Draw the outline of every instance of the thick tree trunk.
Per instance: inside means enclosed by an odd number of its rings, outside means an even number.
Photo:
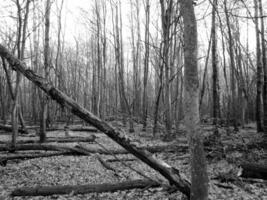
[[[44,196],[64,194],[73,194],[71,195],[77,194],[98,193],[109,192],[113,192],[121,190],[140,189],[145,189],[153,187],[159,187],[160,185],[159,183],[150,181],[148,180],[134,180],[132,181],[127,181],[116,183],[110,183],[96,184],[84,185],[70,186],[72,185],[58,186],[39,186],[31,188],[29,187],[24,187],[16,189],[11,193],[11,196]]]
[[[267,64],[266,53],[265,29],[263,14],[262,1],[263,0],[259,0],[259,8],[261,20],[261,35],[262,57],[262,66],[264,74],[263,94],[263,109],[264,113],[263,120],[263,127],[266,139],[267,137]]]
[[[198,52],[197,31],[197,27],[193,4],[193,0],[181,0],[181,12],[183,17],[184,29],[185,34],[184,35],[184,53],[185,93],[185,123],[188,134],[189,146],[191,157],[191,183],[192,183],[190,196],[190,200],[208,200],[208,178],[205,155],[204,151],[203,142],[203,138],[199,124],[200,124],[199,111],[199,91],[198,68],[197,60]]]

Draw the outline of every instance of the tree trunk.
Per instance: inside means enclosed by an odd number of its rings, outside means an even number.
[[[259,0],[259,8],[261,20],[261,33],[262,57],[262,66],[264,74],[263,94],[263,109],[264,113],[263,120],[263,127],[266,138],[267,136],[267,67],[266,52],[265,30],[263,14],[262,1],[263,0]]]
[[[227,5],[227,0],[224,0],[224,10],[226,18],[227,30],[228,30],[229,42],[229,50],[231,67],[230,71],[231,77],[230,76],[231,88],[231,120],[233,123],[233,125],[236,132],[238,130],[237,121],[236,101],[236,92],[235,73],[235,68],[234,53],[233,49],[234,45],[233,40],[231,27],[228,10]]]
[[[261,132],[263,131],[262,118],[262,78],[262,65],[261,61],[260,38],[259,28],[258,17],[258,4],[257,0],[254,0],[255,12],[255,24],[256,42],[256,49],[257,67],[257,85],[256,104],[256,118],[257,128],[257,132]]]
[[[151,180],[143,180],[139,180],[127,181],[116,183],[91,184],[89,185],[79,185],[73,186],[69,185],[61,186],[39,186],[31,188],[29,187],[24,187],[16,189],[12,191],[11,196],[42,196],[70,194],[74,195],[77,194],[99,193],[108,192],[112,192],[124,190],[137,189],[147,189],[153,187],[159,187],[160,185],[159,183],[150,181]]]
[[[167,135],[171,134],[172,123],[171,116],[171,102],[170,81],[170,67],[169,63],[170,59],[169,60],[170,46],[170,34],[171,20],[173,5],[173,1],[171,0],[166,4],[166,2],[162,0],[160,1],[161,7],[161,15],[162,27],[163,37],[162,35],[163,41],[163,50],[162,61],[163,67],[165,71],[165,76],[164,99],[165,100],[164,104],[164,108],[165,124]]]
[[[208,200],[208,178],[205,155],[203,145],[203,140],[199,124],[200,123],[199,114],[199,87],[197,58],[198,54],[197,31],[197,27],[193,4],[193,0],[181,0],[181,12],[183,17],[184,29],[184,46],[185,86],[185,123],[188,134],[188,140],[191,157],[191,187],[190,200]]]
[[[216,19],[217,7],[218,3],[217,0],[213,0],[212,7],[213,5],[212,12],[212,34],[211,32],[212,38],[212,66],[213,72],[212,77],[213,95],[213,124],[215,125],[216,133],[219,131],[217,130],[220,105],[219,100],[219,88],[218,69],[218,64],[217,45],[217,26]]]
[[[147,82],[149,70],[149,40],[150,35],[149,34],[150,16],[150,0],[146,0],[146,4],[145,11],[146,15],[145,30],[145,53],[144,64],[144,68],[143,87],[143,113],[143,131],[146,131],[147,121],[147,115],[148,109],[147,111],[148,103],[147,97],[148,99],[147,92]]]
[[[50,21],[50,13],[51,5],[50,0],[48,0],[46,1],[45,24],[45,35],[44,54],[44,76],[47,81],[48,79],[49,73],[50,55],[49,39]],[[46,132],[48,109],[48,98],[46,94],[45,93],[43,97],[42,108],[40,128],[40,142],[45,142],[46,138]]]

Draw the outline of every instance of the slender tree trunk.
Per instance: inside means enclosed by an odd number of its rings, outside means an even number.
[[[46,2],[45,17],[45,34],[44,53],[44,76],[47,81],[48,79],[49,73],[50,55],[49,39],[50,23],[50,13],[51,5],[50,0],[47,0]],[[48,105],[48,97],[45,93],[43,96],[42,108],[42,112],[40,128],[40,142],[45,142],[46,138],[46,129],[47,123]]]
[[[165,90],[164,99],[165,99],[164,106],[165,110],[164,111],[165,120],[165,124],[167,135],[170,135],[172,126],[171,113],[171,102],[170,81],[170,67],[169,63],[170,43],[170,35],[171,17],[172,13],[173,1],[171,0],[167,2],[167,6],[165,1],[161,0],[160,2],[161,6],[162,30],[163,34],[162,39],[163,37],[163,53],[162,57],[163,61],[162,62],[164,67],[165,73],[165,83],[164,92]]]
[[[218,3],[217,0],[213,0],[212,7],[213,5],[212,14],[212,57],[212,66],[213,72],[212,76],[213,94],[213,123],[215,126],[215,132],[218,133],[217,127],[218,123],[219,111],[220,107],[219,98],[219,89],[218,70],[218,64],[217,45],[217,30],[216,17],[217,7]]]
[[[208,177],[205,156],[203,145],[203,140],[200,129],[199,122],[200,124],[199,111],[199,93],[198,74],[197,55],[198,57],[197,32],[197,27],[193,4],[193,0],[181,0],[181,10],[183,18],[184,28],[184,47],[185,85],[185,123],[188,134],[190,152],[191,156],[191,187],[190,200],[208,200]]]
[[[257,67],[257,85],[256,104],[256,118],[257,128],[257,132],[261,132],[263,131],[262,116],[262,85],[263,87],[262,80],[262,74],[263,76],[262,69],[261,55],[260,42],[260,35],[259,31],[258,12],[259,7],[258,6],[258,1],[256,0],[254,0],[255,12],[255,24],[256,42],[256,49]]]
[[[234,44],[233,40],[231,27],[228,10],[227,5],[227,0],[224,0],[224,10],[226,18],[227,30],[228,30],[229,42],[229,47],[230,59],[231,67],[230,71],[231,77],[230,75],[231,89],[231,120],[233,121],[233,125],[236,132],[238,129],[237,123],[236,102],[236,92],[235,73],[235,68],[234,53],[233,48]]]
[[[144,68],[143,87],[143,131],[146,131],[147,121],[147,114],[148,110],[147,109],[148,99],[147,92],[147,82],[149,70],[149,34],[150,14],[150,0],[146,0],[146,4],[145,11],[146,15],[145,30],[145,53],[144,64]]]

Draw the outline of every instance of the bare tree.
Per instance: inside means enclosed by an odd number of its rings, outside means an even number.
[[[184,28],[184,46],[185,84],[185,123],[188,134],[190,152],[191,156],[191,187],[190,200],[208,200],[208,179],[207,170],[203,145],[203,140],[200,129],[199,124],[200,119],[199,116],[199,95],[198,72],[197,56],[198,54],[197,27],[196,20],[192,0],[181,0],[181,10],[183,18]]]
[[[148,102],[147,89],[147,85],[149,70],[149,50],[150,52],[149,45],[149,37],[150,15],[150,1],[148,0],[146,0],[145,11],[146,20],[145,23],[145,50],[144,67],[143,86],[143,131],[146,131],[147,121],[147,107]]]
[[[213,96],[213,124],[215,125],[216,129],[215,131],[218,132],[217,127],[218,123],[219,111],[220,107],[219,98],[219,89],[218,70],[218,64],[217,45],[217,32],[216,15],[218,4],[217,0],[213,0],[212,7],[213,5],[212,12],[212,34],[211,32],[212,38],[212,66],[213,72],[212,76]]]
[[[50,14],[51,4],[50,0],[47,0],[46,2],[45,15],[45,36],[44,43],[44,76],[46,80],[48,79],[49,75],[50,55],[49,36],[50,26]],[[48,104],[48,96],[44,94],[43,98],[42,99],[42,113],[40,127],[40,142],[45,142],[46,140],[46,130],[47,122]]]
[[[263,84],[262,83],[262,65],[261,58],[260,39],[259,27],[258,16],[258,8],[259,10],[258,1],[256,0],[254,0],[255,12],[254,17],[255,15],[255,24],[256,42],[256,51],[257,69],[257,85],[256,104],[256,116],[257,130],[258,132],[262,132],[263,131],[262,118],[262,88]]]
[[[265,135],[267,136],[267,67],[266,50],[266,45],[264,45],[266,41],[265,40],[265,28],[263,15],[262,0],[259,0],[259,7],[261,23],[261,39],[262,57],[262,66],[264,74],[263,92],[263,109],[264,113],[263,122],[263,127]]]

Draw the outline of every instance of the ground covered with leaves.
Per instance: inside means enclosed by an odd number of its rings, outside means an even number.
[[[71,192],[67,195],[60,195],[32,197],[11,197],[9,193],[16,188],[23,187],[66,185],[75,185],[109,183],[114,183],[127,180],[143,179],[142,174],[156,180],[168,183],[159,174],[143,163],[129,154],[119,155],[108,155],[93,154],[86,156],[57,156],[51,157],[9,161],[6,166],[0,166],[0,200],[17,199],[99,199],[104,200],[113,199],[180,199],[181,193],[178,191],[171,192],[165,188],[156,188],[136,189],[125,191],[119,191],[111,193],[94,193],[82,195],[75,195]],[[221,148],[218,148],[218,144],[207,144],[209,151],[207,151],[208,165],[208,169],[210,181],[210,199],[246,199],[248,200],[267,199],[267,182],[260,179],[245,179],[237,176],[240,172],[239,163],[244,162],[259,163],[267,165],[266,148],[247,148],[251,143],[256,142],[261,139],[261,135],[256,133],[254,125],[250,125],[235,133],[231,129],[227,131],[224,127],[219,129]],[[141,125],[135,124],[135,133],[127,133],[132,140],[138,145],[159,145],[186,144],[186,139],[182,126],[181,131],[171,142],[163,142],[161,136],[152,137],[151,128],[146,132],[141,131]],[[169,164],[177,168],[183,176],[190,180],[189,161],[189,155],[187,151],[178,152],[169,152],[155,153],[155,156],[165,161]],[[115,149],[120,147],[102,133],[90,133],[74,132],[75,136],[85,137],[89,134],[95,134],[97,138],[95,143],[83,144],[86,145],[108,149]],[[213,127],[205,124],[203,131],[207,138],[213,133]],[[47,136],[56,137],[64,137],[64,131],[57,131],[49,132]],[[0,135],[0,141],[10,141],[10,135],[2,132]],[[100,160],[107,162],[115,171],[106,168]],[[19,136],[19,140],[26,140],[34,137],[24,136]],[[11,153],[1,152],[0,156],[4,156]],[[113,124],[123,129],[123,126],[119,123]],[[119,158],[126,161],[121,162],[115,160]],[[71,143],[65,145],[75,145]]]

